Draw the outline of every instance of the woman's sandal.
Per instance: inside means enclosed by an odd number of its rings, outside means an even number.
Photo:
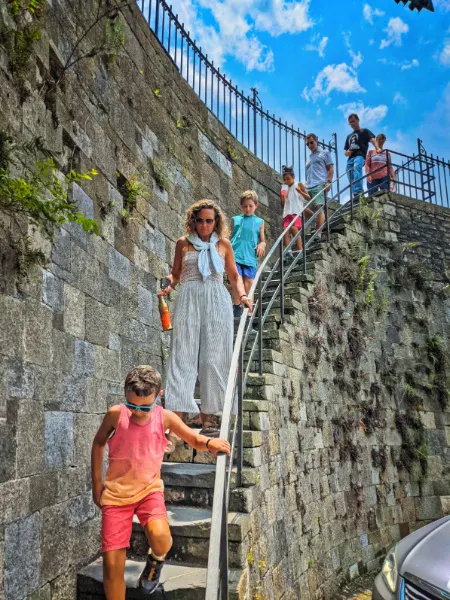
[[[200,430],[200,435],[203,435],[210,438],[218,438],[220,435],[220,430],[217,428],[213,426],[207,426]]]

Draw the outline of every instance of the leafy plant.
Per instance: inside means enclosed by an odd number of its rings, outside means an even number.
[[[427,346],[428,356],[432,366],[431,383],[437,394],[438,399],[441,405],[444,409],[448,406],[450,399],[450,354],[443,340],[440,336],[436,335],[428,341]]]
[[[382,208],[376,209],[372,206],[372,202],[368,200],[361,196],[359,203],[356,210],[355,217],[357,221],[364,222],[366,225],[371,226],[376,223],[381,219],[382,213]]]
[[[152,174],[155,181],[158,186],[161,190],[169,191],[169,180],[166,174],[165,169],[161,162],[154,160],[149,159],[149,162],[152,169]]]
[[[177,119],[177,128],[182,129],[186,129],[190,128],[191,125],[190,120],[183,116],[181,119]]]
[[[78,173],[72,169],[67,175],[61,176],[52,158],[42,162],[37,161],[29,178],[21,177],[13,177],[4,169],[0,169],[0,210],[15,219],[19,214],[28,217],[31,223],[50,236],[54,233],[55,228],[60,227],[69,221],[74,221],[82,226],[85,231],[98,233],[98,225],[96,221],[85,217],[68,198],[68,192],[75,182],[79,183],[83,180],[92,180],[92,176],[97,175],[97,171],[93,169],[87,173]]]
[[[28,12],[31,16],[41,17],[46,4],[46,0],[7,0],[8,10],[11,15],[16,18],[24,15]]]
[[[87,172],[77,172],[72,169],[64,175],[58,169],[52,157],[41,160],[35,160],[32,167],[26,175],[16,176],[11,174],[11,167],[20,168],[19,158],[29,160],[32,153],[37,153],[42,144],[39,138],[32,144],[18,147],[11,138],[3,132],[0,135],[0,212],[8,217],[19,234],[14,237],[4,231],[2,237],[15,252],[22,275],[33,262],[44,263],[43,253],[33,247],[33,237],[28,234],[29,226],[51,240],[56,230],[69,221],[79,225],[87,232],[99,234],[98,223],[93,219],[86,217],[69,197],[73,184],[92,179],[98,173],[94,168]]]
[[[121,174],[118,172],[116,173],[118,184],[118,188],[123,197],[123,209],[121,215],[124,224],[126,224],[132,212],[136,208],[138,196],[143,194],[142,185],[138,178],[137,174],[133,175],[129,181]]]
[[[228,158],[234,162],[236,162],[240,159],[240,155],[236,152],[230,144],[228,144],[226,150]]]

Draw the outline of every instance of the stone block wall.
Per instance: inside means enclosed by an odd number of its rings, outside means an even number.
[[[18,144],[39,139],[45,147],[54,152],[59,165],[85,171],[94,168],[100,173],[91,180],[74,185],[73,198],[85,215],[98,221],[101,235],[89,235],[72,222],[59,230],[53,244],[41,243],[48,259],[46,268],[29,266],[27,279],[19,278],[12,249],[7,245],[8,218],[0,216],[0,594],[6,600],[37,599],[70,600],[75,597],[75,574],[79,567],[91,561],[99,552],[99,517],[90,496],[90,444],[108,406],[121,400],[124,374],[136,364],[149,363],[164,371],[169,340],[161,334],[156,298],[157,280],[168,273],[177,237],[183,234],[185,208],[204,196],[216,200],[228,216],[239,213],[239,194],[247,188],[257,188],[261,203],[259,213],[266,221],[268,234],[277,233],[280,221],[276,174],[238,144],[204,106],[157,43],[136,7],[125,8],[120,18],[125,35],[125,46],[113,64],[103,57],[85,58],[68,70],[63,82],[55,91],[53,84],[76,42],[92,22],[96,4],[92,1],[52,0],[40,25],[41,40],[36,43],[24,81],[12,77],[9,54],[0,46],[0,131],[13,137]],[[126,225],[121,218],[124,201],[119,182],[138,174],[146,195],[140,195]],[[80,45],[80,55],[89,53],[100,38],[100,29],[95,27]],[[0,7],[1,32],[16,26],[3,1]]]
[[[251,600],[326,599],[335,597],[343,582],[379,567],[386,553],[400,538],[429,521],[449,514],[450,476],[450,210],[391,194],[357,210],[354,223],[344,220],[335,228],[330,245],[315,251],[308,264],[309,283],[303,285],[298,278],[287,284],[287,314],[283,325],[269,324],[268,349],[264,350],[264,375],[251,377],[247,397],[268,400],[268,418],[260,421],[263,437],[259,455],[253,458],[259,472],[259,483],[248,491],[246,502],[251,515],[251,529],[244,543],[246,570],[243,586]]]

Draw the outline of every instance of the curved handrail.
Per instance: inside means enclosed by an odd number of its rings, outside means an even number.
[[[233,460],[236,443],[238,413],[234,428],[231,443],[231,456],[227,477],[227,458],[224,453],[217,456],[211,527],[205,600],[217,600],[220,580],[220,568],[227,568],[227,564],[220,566],[221,552],[227,554],[227,546],[226,533],[229,493],[231,484]],[[220,437],[228,439],[230,434],[232,415],[234,411],[236,400],[236,390],[239,362],[243,360],[243,342],[248,340],[244,336],[249,309],[245,308],[243,312],[236,336],[227,384],[220,433]],[[253,297],[268,263],[282,243],[286,231],[283,231],[274,243],[259,267],[248,295]],[[267,289],[260,287],[259,299],[255,304],[253,314],[248,324],[248,330],[252,325],[257,311],[260,310],[259,321],[259,334],[261,334],[263,322],[280,290],[279,285],[274,293],[264,315],[262,311],[262,293]],[[319,191],[292,220],[291,225],[311,206],[320,194]],[[299,232],[281,253],[280,261],[300,233]],[[314,213],[305,226],[310,224],[317,214],[324,210],[324,207]],[[322,225],[308,242],[308,246],[324,227]],[[270,279],[271,275],[275,272],[277,264],[275,264],[266,281]],[[346,173],[335,179],[332,183],[337,183]],[[249,362],[250,366],[256,342],[255,341]],[[352,186],[351,182],[341,193]],[[342,207],[335,214],[341,211]],[[339,193],[333,197],[338,197]]]

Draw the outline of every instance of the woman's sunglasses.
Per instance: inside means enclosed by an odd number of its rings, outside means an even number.
[[[142,412],[147,413],[151,411],[154,407],[156,404],[156,400],[153,404],[149,405],[135,405],[135,404],[124,401],[125,406],[131,410],[139,411]]]
[[[205,219],[198,217],[194,219],[197,224],[201,224],[205,223],[209,225],[213,224],[215,221],[215,219],[211,218],[207,218]]]

